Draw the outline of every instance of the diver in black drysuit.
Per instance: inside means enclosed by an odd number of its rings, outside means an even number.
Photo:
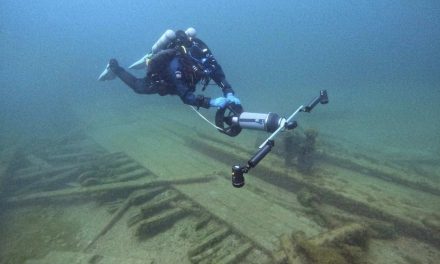
[[[234,95],[234,91],[226,80],[225,75],[221,67],[217,62],[206,44],[197,38],[192,38],[187,36],[184,31],[178,30],[174,41],[172,42],[163,50],[154,55],[147,64],[147,75],[143,78],[137,78],[120,67],[116,59],[109,60],[109,67],[113,73],[117,76],[137,93],[142,94],[178,95],[184,103],[193,106],[206,108],[213,107],[223,108],[232,103],[240,105],[240,100]],[[211,78],[222,90],[224,96],[213,99],[200,95],[194,95],[196,86],[202,79],[204,84],[203,91]]]

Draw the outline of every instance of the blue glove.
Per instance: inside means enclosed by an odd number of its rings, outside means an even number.
[[[227,103],[231,103],[230,102],[227,98],[223,97],[217,97],[219,98],[211,99],[210,102],[210,106],[213,107],[223,108],[229,104]]]
[[[231,102],[229,103],[233,103],[237,105],[241,105],[241,104],[240,100],[236,97],[235,97],[233,93],[228,93],[226,96],[226,98]]]

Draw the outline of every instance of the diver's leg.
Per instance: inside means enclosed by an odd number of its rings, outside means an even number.
[[[109,65],[110,65],[110,69],[127,85],[131,88],[132,88],[134,92],[142,94],[153,94],[158,92],[156,86],[152,85],[151,84],[151,83],[147,77],[143,78],[137,78],[118,65],[117,61],[113,59],[111,59]]]

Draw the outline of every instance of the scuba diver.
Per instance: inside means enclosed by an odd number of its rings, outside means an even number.
[[[306,105],[301,105],[287,118],[281,117],[275,113],[262,113],[244,112],[239,99],[235,96],[231,85],[227,82],[224,72],[205,43],[199,39],[195,37],[196,33],[194,28],[189,28],[185,31],[181,30],[175,31],[167,30],[152,47],[151,52],[147,54],[128,68],[132,69],[147,68],[145,78],[137,78],[120,66],[116,59],[111,59],[97,80],[113,80],[117,76],[126,84],[137,93],[143,94],[178,95],[184,103],[199,108],[217,107],[214,124],[199,114],[203,118],[212,125],[220,132],[232,137],[236,136],[244,129],[251,129],[267,131],[272,134],[258,147],[257,152],[251,157],[245,165],[232,165],[232,185],[237,188],[244,187],[244,175],[257,165],[271,150],[274,146],[274,139],[280,132],[297,128],[296,115],[301,112],[310,113],[317,104],[328,104],[327,90],[323,90]],[[222,89],[223,95],[217,98],[212,98],[194,94],[198,83],[203,82],[203,92],[211,79]]]
[[[199,108],[208,108],[212,107],[223,108],[231,104],[241,105],[240,100],[235,96],[232,88],[226,79],[222,68],[218,63],[205,43],[198,38],[195,37],[196,33],[194,28],[190,28],[185,31],[179,29],[175,32],[171,30],[167,30],[152,48],[152,52],[146,55],[128,68],[139,68],[146,67],[147,70],[145,78],[137,78],[121,67],[116,59],[110,59],[106,68],[99,78],[99,80],[111,80],[116,76],[137,93],[142,94],[178,95],[184,103]],[[212,98],[201,95],[195,95],[196,85],[203,80],[203,86],[202,91],[204,91],[211,79],[222,89],[223,96],[216,98]]]

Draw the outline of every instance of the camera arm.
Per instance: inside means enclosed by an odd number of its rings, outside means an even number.
[[[259,149],[248,161],[246,166],[236,165],[232,166],[232,185],[237,188],[243,187],[245,183],[244,178],[244,174],[249,172],[250,169],[256,167],[259,162],[271,151],[274,146],[274,138],[282,131],[286,130],[291,130],[297,127],[297,122],[293,120],[296,115],[300,112],[305,112],[310,113],[313,109],[318,103],[324,104],[328,104],[328,95],[326,90],[321,90],[319,95],[312,99],[306,106],[302,105],[295,110],[287,119],[281,119],[279,126],[259,147]]]
[[[232,168],[232,183],[234,187],[239,188],[243,186],[244,184],[244,178],[243,174],[248,173],[250,169],[254,167],[269,153],[274,145],[274,140],[270,140],[266,142],[264,146],[259,148],[259,149],[254,155],[254,156],[249,159],[246,166],[234,165]]]

